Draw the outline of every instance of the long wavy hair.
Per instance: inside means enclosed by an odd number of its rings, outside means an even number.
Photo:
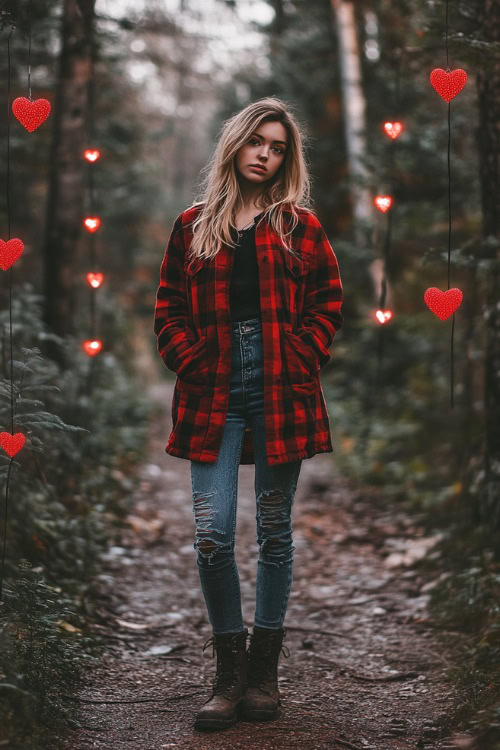
[[[285,248],[294,254],[287,240],[299,222],[297,207],[310,209],[311,180],[305,156],[307,137],[304,129],[299,123],[290,105],[275,97],[264,97],[252,103],[224,122],[221,133],[211,158],[201,172],[207,175],[201,182],[199,195],[190,207],[202,206],[192,224],[193,236],[188,257],[214,258],[224,243],[234,247],[235,215],[243,201],[235,165],[235,158],[238,151],[262,122],[278,121],[287,129],[287,147],[284,159],[272,181],[265,185],[256,205],[266,212],[258,222],[267,219]],[[291,215],[291,221],[286,221],[290,231],[285,232],[285,211]]]

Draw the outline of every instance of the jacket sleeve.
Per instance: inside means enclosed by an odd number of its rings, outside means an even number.
[[[156,295],[156,304],[154,314],[154,332],[157,338],[157,350],[167,368],[176,372],[184,358],[183,355],[195,342],[189,331],[189,310],[186,289],[184,267],[184,249],[182,237],[182,222],[180,214],[173,225],[161,265],[160,272],[160,281]]]
[[[343,299],[343,288],[336,256],[323,228],[319,225],[315,242],[314,253],[315,260],[306,278],[306,285],[301,325],[297,330],[297,334],[314,349],[317,355],[320,369],[331,359],[330,351],[335,335],[341,328],[344,320],[341,311]]]

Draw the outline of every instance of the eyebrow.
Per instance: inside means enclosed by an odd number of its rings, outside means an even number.
[[[273,143],[280,143],[286,146],[287,145],[285,141],[279,140],[274,140]],[[258,133],[254,131],[252,134],[252,135],[256,135],[260,138],[263,138],[265,141],[265,138],[261,135]]]

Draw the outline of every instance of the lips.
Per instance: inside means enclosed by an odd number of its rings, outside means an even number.
[[[268,170],[259,165],[250,165],[250,168],[257,170],[262,173],[264,173]]]

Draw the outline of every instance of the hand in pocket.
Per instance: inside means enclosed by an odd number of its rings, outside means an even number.
[[[197,384],[202,384],[207,381],[208,373],[208,368],[206,358],[206,336],[202,336],[189,348],[183,354],[183,358],[181,363],[177,370],[177,374],[180,379]]]

